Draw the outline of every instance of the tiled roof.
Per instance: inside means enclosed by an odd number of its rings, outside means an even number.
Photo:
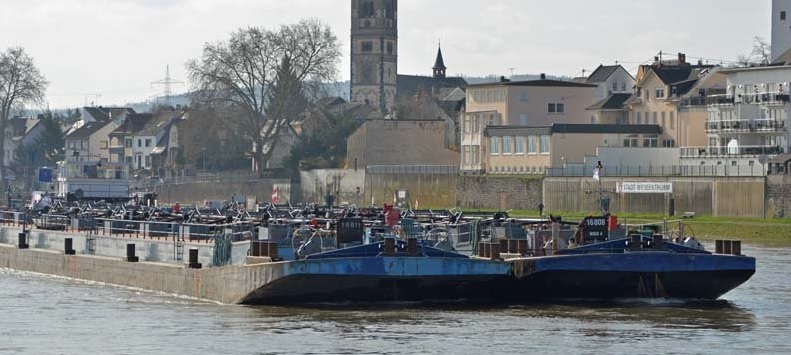
[[[403,97],[412,97],[416,95],[421,88],[430,94],[434,88],[438,89],[443,88],[453,88],[457,87],[464,88],[468,85],[465,79],[460,77],[449,77],[441,79],[437,79],[433,77],[426,76],[404,75],[398,75],[397,80],[397,95]]]
[[[92,121],[85,123],[79,128],[70,133],[66,138],[72,139],[73,138],[88,138],[95,133],[104,127],[111,123],[111,121]]]
[[[110,133],[110,136],[121,136],[136,133],[143,129],[146,124],[153,116],[153,115],[149,113],[143,114],[131,114],[126,117],[124,123]]]
[[[533,80],[512,82],[509,81],[503,82],[486,83],[469,85],[470,87],[483,86],[501,85],[506,86],[525,86],[548,87],[595,87],[598,85],[584,83],[580,83],[569,81],[556,80],[548,79],[541,79],[537,80]]]
[[[587,78],[586,82],[591,83],[597,83],[606,81],[620,66],[620,65],[607,66],[601,65]]]
[[[602,110],[600,109],[609,110],[625,109],[624,105],[627,100],[631,97],[632,93],[615,93],[617,94],[612,94],[607,98],[585,109],[588,110]]]
[[[608,124],[554,124],[551,126],[539,126],[535,127],[527,126],[491,126],[486,128],[486,136],[503,136],[516,135],[520,136],[535,135],[560,134],[660,134],[662,130],[659,125],[630,125]]]

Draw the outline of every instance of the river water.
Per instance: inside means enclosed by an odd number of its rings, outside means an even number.
[[[214,304],[145,291],[4,269],[0,269],[0,354],[501,354],[506,353],[573,354],[755,354],[788,353],[791,346],[791,248],[768,248],[745,245],[742,252],[758,258],[758,270],[750,281],[714,302],[651,301],[629,300],[605,303],[579,302],[484,308],[471,306],[405,305],[349,307],[328,306],[309,308],[255,307]]]

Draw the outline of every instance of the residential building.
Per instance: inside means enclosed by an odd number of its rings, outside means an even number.
[[[607,66],[601,65],[584,81],[587,83],[597,85],[595,97],[597,101],[603,100],[614,94],[631,94],[635,85],[635,79],[627,70],[620,65]]]
[[[81,119],[85,122],[91,122],[113,120],[119,125],[124,119],[125,121],[126,115],[135,113],[134,109],[119,107],[105,107],[99,106],[97,107],[83,107],[81,110]]]
[[[568,164],[584,164],[585,158],[601,147],[647,147],[656,146],[654,141],[662,129],[656,125],[581,124],[553,124],[549,126],[490,126],[485,129],[484,151],[488,152],[483,158],[483,165],[488,174],[544,174],[550,167],[562,167]]]
[[[679,104],[682,100],[693,88],[697,88],[704,93],[708,90],[723,89],[724,84],[715,80],[707,80],[709,87],[703,87],[699,85],[699,80],[710,75],[715,66],[701,64],[693,65],[686,62],[686,56],[679,52],[677,60],[670,60],[666,61],[657,56],[656,62],[650,65],[643,65],[638,69],[636,88],[632,96],[625,103],[629,109],[630,115],[629,120],[630,124],[652,124],[661,126],[662,130],[656,140],[659,147],[675,147],[679,145],[679,139],[689,135],[694,135],[695,125],[703,122],[703,116],[690,114],[683,117],[679,115]]]
[[[791,66],[785,65],[744,68],[721,69],[727,85],[726,93],[707,96],[706,100],[708,117],[705,122],[705,128],[708,138],[708,145],[686,147],[682,149],[682,160],[688,165],[698,165],[755,166],[762,165],[774,156],[788,152],[791,147],[791,132],[788,128],[791,123],[791,89]]]
[[[132,168],[138,170],[142,169],[149,170],[155,170],[162,167],[168,161],[167,157],[158,155],[169,153],[170,148],[177,149],[178,146],[177,128],[173,127],[175,123],[185,118],[185,111],[179,110],[162,110],[153,115],[140,130],[132,135]],[[154,164],[155,155],[160,161],[160,165]],[[175,139],[171,140],[171,134],[175,134]]]
[[[461,172],[466,173],[480,173],[488,171],[485,160],[488,155],[484,134],[488,126],[523,126],[544,127],[559,123],[576,124],[589,123],[587,107],[596,102],[594,94],[598,85],[546,79],[543,73],[540,80],[513,82],[503,79],[499,82],[471,85],[467,87],[466,107],[461,126]]]
[[[397,0],[352,0],[351,11],[351,101],[369,104],[379,109],[381,113],[391,112],[395,104],[396,95],[398,39],[397,24]]]
[[[76,162],[87,162],[100,161],[109,162],[110,157],[109,146],[109,135],[117,126],[114,121],[108,120],[106,121],[94,121],[86,122],[80,127],[67,134],[65,138],[65,143],[66,147],[65,152],[66,160]]]
[[[110,162],[126,163],[132,169],[134,154],[134,136],[143,129],[154,114],[146,113],[144,114],[131,114],[127,116],[123,123],[109,134],[110,142]]]

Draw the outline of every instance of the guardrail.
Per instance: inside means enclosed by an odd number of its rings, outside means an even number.
[[[692,177],[707,177],[728,176],[755,177],[766,176],[766,169],[756,161],[756,165],[686,165],[664,166],[606,166],[601,169],[600,174],[601,177],[665,177],[669,176]],[[568,167],[546,169],[545,176],[550,177],[592,177],[594,173],[594,168],[585,166],[566,166]]]

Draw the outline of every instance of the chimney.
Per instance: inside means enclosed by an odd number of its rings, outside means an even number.
[[[540,79],[542,80],[546,80],[546,75],[545,73],[541,73],[540,75]]]

